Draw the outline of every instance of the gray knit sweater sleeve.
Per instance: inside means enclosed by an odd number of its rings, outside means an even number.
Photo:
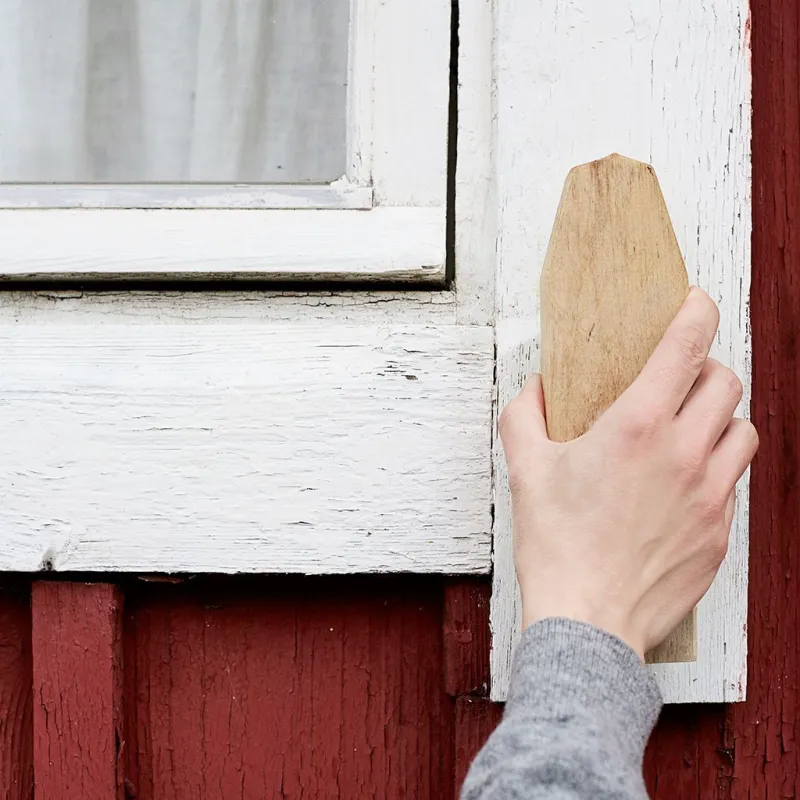
[[[508,699],[503,720],[473,762],[462,791],[462,800],[645,800],[647,796],[642,776],[643,751],[661,708],[661,696],[654,680],[633,650],[618,638],[584,623],[554,617],[526,628],[515,656]]]

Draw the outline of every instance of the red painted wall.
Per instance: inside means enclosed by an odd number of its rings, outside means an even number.
[[[499,708],[472,694],[485,693],[488,680],[488,582],[427,577],[286,578],[262,576],[155,581],[122,576],[113,583],[12,579],[0,596],[0,798],[177,800],[291,798],[379,798],[383,800],[452,798],[475,750],[497,721]]]

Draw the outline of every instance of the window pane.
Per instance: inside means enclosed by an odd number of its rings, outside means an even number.
[[[347,79],[349,0],[0,0],[0,182],[168,182],[327,183],[345,172],[346,84]]]

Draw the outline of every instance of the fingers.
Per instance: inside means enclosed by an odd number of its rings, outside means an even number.
[[[708,461],[708,474],[725,496],[733,491],[736,483],[743,474],[755,455],[758,448],[758,435],[754,426],[747,420],[734,418],[727,427],[714,448]]]
[[[637,379],[625,394],[631,402],[639,406],[644,402],[657,413],[675,415],[683,403],[705,364],[719,321],[719,313],[716,305],[707,294],[697,287],[692,287],[686,299]]]
[[[726,505],[724,517],[727,530],[730,531],[735,510],[735,502],[736,498],[735,489],[730,492]]]
[[[503,445],[507,453],[519,441],[524,441],[532,439],[547,440],[544,399],[541,377],[538,373],[534,373],[529,378],[519,395],[507,404],[501,414],[498,426]]]
[[[709,453],[728,426],[743,395],[743,385],[734,372],[713,359],[708,358],[678,414],[677,420],[685,436]]]

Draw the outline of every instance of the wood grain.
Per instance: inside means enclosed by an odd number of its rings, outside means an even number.
[[[752,523],[749,613],[747,623],[750,646],[747,704],[728,710],[723,747],[731,751],[733,800],[797,796],[800,780],[800,535],[800,276],[800,6],[792,0],[753,0],[753,195],[754,199],[752,324],[754,352],[753,420],[762,441],[752,468]]]
[[[686,270],[655,173],[649,165],[616,154],[572,169],[566,179],[540,278],[541,314],[541,368],[546,405],[549,438],[563,442],[580,437],[636,378],[686,297],[689,288]]]
[[[734,369],[744,382],[745,396],[737,415],[747,415],[750,387],[749,287],[750,283],[750,96],[748,0],[688,4],[677,0],[624,0],[613,5],[582,0],[565,4],[552,0],[534,3],[512,0],[495,6],[496,72],[494,102],[498,229],[495,291],[498,409],[512,398],[540,363],[539,278],[565,174],[572,166],[616,151],[655,166],[692,284],[703,286],[721,306],[721,322],[711,355]],[[697,610],[697,661],[650,664],[667,703],[741,701],[746,693],[748,524],[747,477],[737,485],[737,505],[728,554],[714,583]],[[495,503],[492,620],[492,698],[505,699],[513,650],[519,634],[518,592],[513,567],[512,523],[503,450],[495,437],[494,462]]]
[[[112,585],[57,582],[34,582],[31,596],[34,704],[33,721],[36,796],[56,800],[81,797],[87,800],[123,800],[124,788],[120,752],[123,745],[122,704],[121,596]]]
[[[10,434],[0,440],[0,469],[6,490],[0,516],[5,538],[0,569],[246,572],[275,571],[318,573],[416,571],[487,573],[491,565],[491,502],[489,438],[493,365],[493,339],[491,327],[314,325],[65,325],[4,325],[0,331],[0,426]]]
[[[489,667],[490,635],[489,626],[490,586],[485,578],[450,578],[445,581],[443,602],[444,666],[444,686],[447,693],[456,697],[466,695],[487,696],[489,687]]]
[[[541,362],[549,438],[567,442],[584,434],[596,420],[634,381],[688,294],[687,273],[655,172],[649,165],[616,154],[572,169],[566,180],[541,274]],[[647,658],[651,662],[693,661],[696,657],[696,631],[693,613]]]
[[[459,792],[471,764],[478,752],[502,718],[503,706],[483,698],[465,696],[457,698],[455,706],[455,756],[454,760],[455,772],[455,791],[453,798],[457,800]]]
[[[256,800],[300,800],[304,798],[361,798],[437,800],[453,796],[453,701],[442,689],[441,578],[405,576],[401,578],[289,578],[252,576],[218,581],[201,579],[180,585],[150,584],[126,592],[125,626],[128,790],[138,800],[176,800],[180,798]]]

